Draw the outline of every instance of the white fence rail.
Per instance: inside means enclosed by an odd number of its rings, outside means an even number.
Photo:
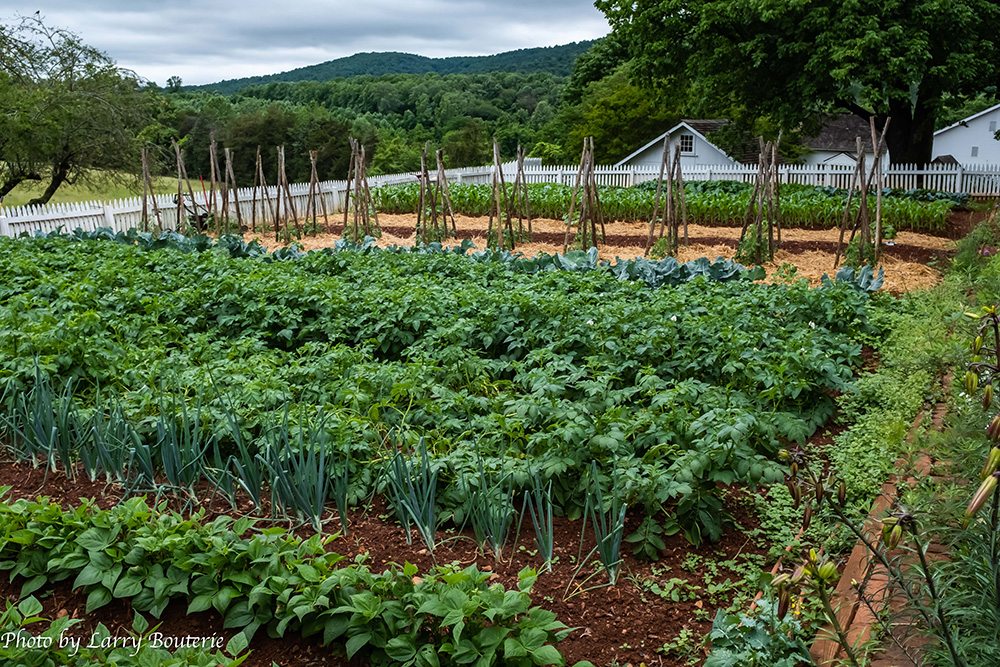
[[[86,202],[5,208],[0,211],[0,236],[16,236],[23,232],[52,231],[60,227],[68,231],[78,227],[91,231],[99,227],[110,227],[117,232],[142,227],[142,200],[137,197],[107,202]],[[920,187],[951,192],[964,192],[981,197],[1000,196],[1000,165],[971,166],[951,165],[891,165],[885,172],[886,187],[910,189]],[[781,182],[849,188],[853,166],[786,165],[779,168]],[[658,165],[621,166],[597,166],[595,176],[600,185],[627,187],[658,178]],[[729,164],[706,166],[684,166],[683,173],[685,180],[719,180],[752,181],[757,173],[756,165]],[[229,205],[234,208],[236,198],[245,224],[272,217],[264,212],[267,205],[273,206],[277,195],[277,187],[271,186],[267,201],[259,190],[255,203],[251,188],[239,189]],[[525,175],[529,183],[555,183],[572,186],[577,172],[577,165],[525,166]],[[325,181],[320,184],[320,192],[330,213],[342,211],[347,181]],[[492,167],[468,167],[447,170],[448,179],[454,183],[490,183]],[[155,196],[164,229],[176,229],[179,216],[173,194]],[[416,173],[369,177],[372,188],[416,182]],[[295,184],[290,187],[293,208],[300,216],[306,211],[309,184]],[[504,164],[505,178],[513,179],[516,164]],[[286,198],[282,196],[282,215],[291,212]],[[157,225],[151,201],[148,214],[151,225]],[[205,201],[195,192],[200,207]]]

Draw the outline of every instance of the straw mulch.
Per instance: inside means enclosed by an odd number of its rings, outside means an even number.
[[[940,281],[941,273],[927,266],[886,256],[884,260],[885,276],[884,289],[896,294],[931,287]],[[833,253],[817,251],[795,253],[779,250],[774,261],[765,265],[768,275],[767,282],[776,280],[775,273],[785,263],[796,266],[795,278],[804,278],[814,285],[820,284],[822,275],[835,275]],[[680,248],[678,260],[683,262],[703,257],[732,259],[736,249],[730,245],[708,245],[692,244]],[[485,235],[488,219],[456,216],[460,236],[471,235],[473,243],[480,249],[487,247]],[[895,242],[919,246],[934,250],[946,250],[952,247],[953,241],[932,236],[910,232],[901,232]],[[811,230],[791,229],[782,231],[782,238],[791,241],[837,241],[838,230]],[[634,258],[643,256],[643,245],[629,246],[603,246],[599,248],[599,257],[609,260]],[[689,225],[690,237],[707,237],[737,239],[741,230],[734,228]],[[648,234],[648,225],[640,223],[614,223],[608,225],[608,234],[636,236]],[[525,243],[517,246],[517,252],[529,257],[542,252],[551,254],[563,251],[561,244],[541,243]],[[296,240],[306,251],[331,246],[341,235],[324,234]],[[379,222],[384,227],[412,227],[416,221],[413,215],[393,215],[379,214]],[[417,240],[412,231],[407,237],[397,236],[384,232],[377,245],[384,247],[389,245],[410,246]],[[565,224],[561,221],[538,219],[533,221],[533,230],[549,233],[565,231]],[[248,240],[256,237],[264,245],[275,247],[280,245],[267,235],[247,236]],[[447,245],[458,244],[451,240]]]

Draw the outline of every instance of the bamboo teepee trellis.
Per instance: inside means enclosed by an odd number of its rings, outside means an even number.
[[[676,257],[679,249],[679,241],[680,227],[683,226],[685,246],[688,242],[687,212],[683,178],[680,159],[680,149],[671,149],[669,136],[665,136],[654,202],[654,210],[646,243],[644,255],[648,257],[653,245],[656,226],[659,221],[660,229],[657,239],[663,239],[666,232],[667,246],[664,252],[666,256]],[[663,202],[663,186],[666,182],[666,198]]]
[[[891,118],[887,118],[881,134],[877,141],[874,118],[870,117],[870,128],[872,145],[874,153],[871,169],[866,169],[866,158],[864,152],[864,143],[861,137],[856,138],[858,161],[853,173],[840,231],[834,267],[839,267],[841,256],[845,251],[844,237],[850,224],[851,232],[847,245],[849,248],[857,236],[858,263],[875,265],[879,259],[883,245],[882,206],[882,193],[884,185],[882,170],[882,160],[885,149],[886,136]],[[876,203],[874,239],[872,237],[872,223],[868,197],[874,183],[876,190]],[[854,214],[852,204],[856,190],[859,201],[858,211]]]

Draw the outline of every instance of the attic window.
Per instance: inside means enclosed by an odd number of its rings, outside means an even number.
[[[686,134],[682,134],[679,139],[679,143],[680,147],[682,153],[694,153],[694,139],[693,135]]]
[[[975,146],[974,145],[971,149],[971,157],[978,157],[979,151],[979,147]]]

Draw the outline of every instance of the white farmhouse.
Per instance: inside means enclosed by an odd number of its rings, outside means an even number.
[[[682,167],[709,165],[724,165],[738,163],[756,163],[758,158],[757,151],[750,150],[746,155],[731,156],[707,139],[706,135],[720,128],[729,121],[709,118],[708,120],[683,120],[667,132],[659,136],[615,164],[615,167],[630,166],[660,166],[664,139],[669,134],[671,146],[680,147]]]
[[[933,153],[935,162],[958,163],[965,165],[1000,164],[1000,141],[996,141],[995,134],[1000,127],[1000,103],[949,126],[934,132]]]

